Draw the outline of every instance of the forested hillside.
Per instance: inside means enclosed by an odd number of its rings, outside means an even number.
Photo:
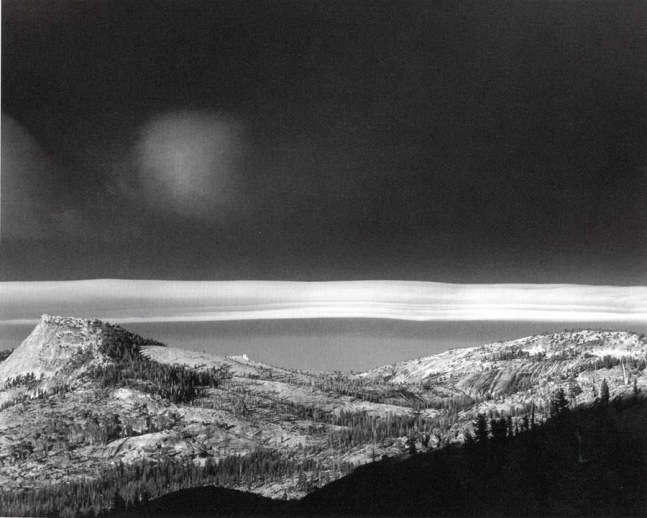
[[[432,452],[413,456],[404,461],[386,461],[358,468],[353,474],[307,496],[299,503],[298,511],[305,514],[350,515],[392,515],[547,516],[644,516],[647,510],[647,400],[631,396],[610,402],[603,396],[587,408],[571,409],[563,392],[557,392],[551,406],[551,417],[543,423],[529,423],[525,429],[511,429],[507,420],[479,418],[474,424],[476,435],[460,446],[456,445]]]
[[[427,453],[411,454],[401,458],[379,461],[355,469],[353,473],[309,494],[300,501],[286,502],[254,499],[246,494],[212,488],[187,489],[128,509],[117,508],[110,516],[208,516],[224,512],[228,515],[335,516],[616,516],[634,517],[644,516],[647,505],[647,401],[640,394],[609,402],[604,393],[595,403],[584,408],[571,409],[564,393],[558,391],[552,400],[549,419],[541,423],[529,421],[524,429],[511,428],[507,419],[487,419],[482,415],[473,423],[476,434],[463,445],[455,445]]]

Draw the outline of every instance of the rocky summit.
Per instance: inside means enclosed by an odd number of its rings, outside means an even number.
[[[260,363],[243,356],[223,357],[168,347],[105,322],[45,315],[30,335],[0,366],[0,502],[15,502],[18,495],[41,495],[63,484],[76,495],[56,502],[58,511],[67,515],[95,513],[118,507],[117,496],[130,504],[187,487],[214,485],[281,499],[295,499],[340,478],[362,465],[381,459],[403,459],[416,453],[461,443],[474,432],[474,423],[479,415],[506,420],[510,433],[523,428],[530,419],[539,422],[547,417],[554,394],[561,389],[572,409],[607,396],[612,400],[646,392],[647,337],[628,332],[583,330],[535,336],[473,348],[459,349],[355,374],[291,370]],[[27,514],[38,514],[39,508],[29,508]]]

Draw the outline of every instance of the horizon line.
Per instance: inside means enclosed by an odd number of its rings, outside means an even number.
[[[377,283],[382,284],[404,284],[462,286],[488,286],[551,287],[570,286],[622,288],[647,288],[647,284],[613,284],[605,283],[601,284],[554,282],[473,282],[469,283],[451,282],[437,280],[383,279],[376,278],[372,279],[313,280],[289,280],[281,279],[277,280],[259,279],[229,279],[223,280],[197,279],[135,279],[115,277],[95,277],[97,278],[79,279],[25,280],[0,281],[0,287],[4,285],[67,284],[94,283],[109,283],[182,284],[276,284],[310,285],[355,284]]]

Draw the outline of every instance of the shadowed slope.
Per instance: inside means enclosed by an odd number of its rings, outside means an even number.
[[[311,493],[299,501],[284,502],[257,497],[241,492],[211,487],[193,488],[165,495],[123,515],[128,516],[175,516],[192,517],[217,516],[563,516],[643,516],[647,506],[647,421],[647,400],[626,398],[608,405],[601,403],[575,411],[563,409],[542,425],[536,425],[529,431],[412,456],[398,460],[381,461],[357,468],[353,473]]]
[[[600,404],[576,411],[566,410],[527,432],[501,438],[493,437],[485,442],[451,447],[426,454],[421,454],[400,462],[389,461],[368,465],[339,480],[304,497],[299,503],[298,513],[311,515],[462,516],[643,516],[647,509],[647,436],[646,427],[647,401],[629,398],[607,406]]]
[[[136,510],[129,512],[115,512],[110,516],[147,516],[187,518],[213,515],[220,516],[252,516],[275,515],[285,509],[285,502],[271,499],[247,492],[211,486],[201,487],[181,490],[150,501]]]

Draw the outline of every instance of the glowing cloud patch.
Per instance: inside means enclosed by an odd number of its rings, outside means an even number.
[[[162,211],[194,218],[205,219],[227,215],[237,203],[238,194],[237,181],[244,145],[243,126],[235,120],[207,112],[197,111],[179,111],[165,114],[152,119],[142,128],[137,149],[139,180],[149,205]]]

